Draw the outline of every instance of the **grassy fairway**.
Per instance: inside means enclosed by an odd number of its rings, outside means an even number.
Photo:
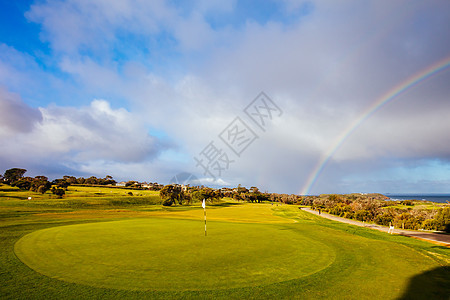
[[[71,209],[90,208],[109,208],[129,206],[142,205],[160,204],[161,200],[157,191],[141,190],[136,190],[108,187],[96,187],[74,186],[69,186],[65,196],[61,199],[54,195],[49,190],[44,194],[37,193],[29,191],[22,191],[17,188],[12,188],[8,186],[0,184],[0,198],[1,200],[0,213],[2,208],[12,207],[29,208],[39,207],[40,209],[47,208]],[[30,196],[31,200],[27,200]],[[132,195],[129,194],[131,191]]]
[[[98,208],[89,206],[87,210],[28,202],[26,207],[16,204],[17,199],[8,200],[0,195],[0,209],[3,217],[0,221],[0,299],[169,299],[173,298],[232,299],[318,299],[395,299],[403,297],[407,299],[450,299],[450,249],[421,241],[330,221],[300,210],[294,206],[280,206],[225,203],[221,205],[208,207],[208,237],[203,236],[203,213],[200,207],[184,207],[166,208],[156,205],[146,205]],[[84,203],[83,198],[74,197],[74,201]]]

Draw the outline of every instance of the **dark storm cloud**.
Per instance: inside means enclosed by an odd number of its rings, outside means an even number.
[[[36,124],[42,121],[42,115],[39,110],[29,106],[21,100],[19,95],[8,92],[5,88],[0,87],[0,134],[10,134],[31,132]]]

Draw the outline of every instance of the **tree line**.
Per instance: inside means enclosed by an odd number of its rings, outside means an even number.
[[[35,192],[44,194],[47,191],[52,188],[52,184],[48,180],[47,176],[37,176],[33,178],[31,177],[24,177],[24,174],[28,171],[25,169],[17,168],[13,168],[5,171],[4,175],[0,178],[3,183],[10,185],[14,187],[17,187],[22,190],[29,190]]]
[[[204,199],[211,202],[227,197],[239,201],[251,203],[261,203],[265,201],[280,202],[280,203],[293,204],[301,198],[300,196],[294,195],[260,192],[257,187],[252,187],[248,189],[239,184],[237,188],[228,188],[214,189],[202,186],[187,186],[176,184],[170,184],[163,187],[160,191],[160,196],[163,200],[162,204],[168,206],[176,204],[181,205],[185,204],[188,205],[195,202],[199,202]]]
[[[189,205],[193,203],[200,202],[204,199],[207,201],[212,202],[216,201],[224,197],[220,190],[215,190],[211,188],[205,187],[188,187],[176,184],[170,184],[163,187],[160,191],[160,196],[162,200],[162,205],[166,206],[177,205]]]

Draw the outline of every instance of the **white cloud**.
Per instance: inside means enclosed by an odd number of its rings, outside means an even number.
[[[99,0],[91,1],[70,1],[54,1],[32,5],[30,10],[26,14],[28,20],[42,24],[43,28],[41,38],[51,44],[52,49],[62,54],[68,54],[72,56],[89,54],[94,55],[101,60],[115,55],[114,51],[119,49],[120,38],[127,36],[136,37],[144,42],[139,46],[144,50],[153,51],[150,47],[152,42],[160,42],[158,35],[168,35],[169,40],[172,35],[177,42],[174,46],[177,51],[190,50],[198,50],[215,40],[212,29],[204,19],[204,14],[213,11],[229,11],[233,5],[231,0],[220,3],[211,1],[200,1],[198,9],[185,10],[180,6],[176,6],[166,1],[142,1],[138,0],[112,1]]]
[[[139,1],[108,1],[99,0],[95,1],[54,1],[32,5],[26,16],[30,20],[43,25],[42,39],[51,43],[53,49],[59,52],[71,54],[86,51],[92,51],[100,53],[109,49],[116,41],[116,32],[124,29],[143,34],[149,34],[161,31],[160,23],[175,17],[174,12],[162,1],[153,1],[149,2]]]
[[[163,146],[158,144],[158,140],[147,133],[144,126],[138,123],[131,113],[123,109],[112,109],[107,101],[101,100],[94,100],[89,107],[84,107],[80,109],[57,107],[52,107],[41,109],[44,119],[39,131],[41,138],[46,139],[50,146],[47,150],[65,153],[74,153],[73,160],[78,162],[102,159],[100,160],[131,162],[142,161],[156,156]]]
[[[10,162],[21,161],[25,164],[48,159],[48,164],[65,166],[83,171],[85,165],[97,165],[101,162],[114,168],[114,164],[131,164],[144,163],[148,164],[163,152],[173,146],[169,142],[159,139],[148,134],[146,126],[137,119],[129,112],[122,108],[116,109],[111,108],[109,103],[104,100],[94,100],[90,106],[78,108],[52,106],[45,108],[40,108],[40,117],[42,113],[42,121],[34,126],[32,130],[17,133],[14,137],[9,139],[7,144],[3,143],[0,147],[3,159]],[[15,122],[7,122],[12,126]]]

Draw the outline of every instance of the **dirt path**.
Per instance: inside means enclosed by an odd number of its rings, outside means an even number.
[[[405,230],[394,228],[394,234],[402,235],[426,241],[443,246],[450,247],[450,235],[445,234],[441,234],[429,232],[419,231]],[[370,224],[354,220],[352,220],[325,213],[316,211],[309,208],[302,208],[303,210],[320,216],[329,219],[345,223],[368,228],[374,229],[385,232],[389,232],[389,227],[374,224]]]

